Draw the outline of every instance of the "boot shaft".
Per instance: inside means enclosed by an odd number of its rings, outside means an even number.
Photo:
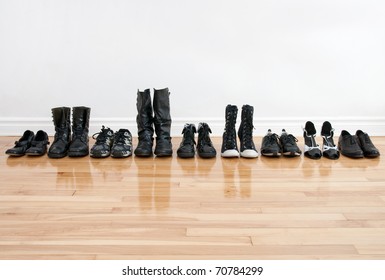
[[[78,107],[73,107],[72,109],[73,113],[72,118],[72,125],[73,131],[78,130],[82,130],[86,129],[88,133],[89,126],[90,110],[92,110],[88,107],[80,106]]]
[[[137,93],[137,104],[136,102],[138,112],[136,120],[137,121],[138,133],[141,137],[144,133],[147,137],[148,136],[152,137],[154,131],[153,124],[153,110],[151,102],[150,89],[146,89],[142,92],[138,90]]]
[[[241,145],[246,143],[242,143],[245,142],[246,138],[250,138],[252,137],[253,123],[253,114],[254,110],[253,106],[247,105],[243,105],[241,115],[241,123],[238,130],[238,135],[240,139]]]
[[[68,107],[56,107],[58,108],[53,108],[51,109],[52,113],[53,121],[55,128],[57,127],[62,128],[70,127],[70,115],[71,109]]]
[[[170,106],[169,97],[170,93],[168,88],[158,90],[154,88],[154,98],[153,102],[154,110],[154,124],[156,133],[158,138],[170,138],[171,123]]]

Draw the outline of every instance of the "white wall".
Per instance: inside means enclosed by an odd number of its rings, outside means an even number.
[[[63,1],[33,0],[0,0],[0,135],[20,135],[27,127],[36,130],[42,128],[53,134],[50,107],[86,105],[91,107],[91,132],[97,132],[102,123],[112,128],[126,127],[136,134],[136,89],[169,87],[171,92],[171,112],[173,119],[173,135],[179,135],[184,122],[207,121],[213,128],[215,134],[220,135],[223,129],[225,106],[230,103],[238,105],[249,104],[255,107],[254,124],[256,128],[255,135],[263,135],[268,127],[278,130],[284,127],[298,136],[306,120],[313,120],[319,128],[324,120],[330,120],[336,129],[363,129],[374,135],[385,135],[385,1],[320,0],[251,0],[225,1],[137,0],[133,1],[115,0],[71,0]]]

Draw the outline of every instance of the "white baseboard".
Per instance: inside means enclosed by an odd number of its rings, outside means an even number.
[[[385,136],[385,118],[361,117],[349,118],[338,118],[328,119],[332,124],[335,129],[335,134],[339,135],[342,130],[346,130],[353,134],[359,129],[363,130],[373,136]],[[45,130],[51,137],[55,133],[52,121],[45,118],[6,118],[0,118],[0,136],[19,136],[27,129],[35,131],[40,130]],[[254,118],[253,122],[255,127],[253,135],[258,136],[264,136],[269,128],[278,135],[284,127],[287,132],[297,136],[301,136],[303,127],[307,119],[293,118]],[[171,132],[172,136],[180,136],[185,123],[193,123],[198,127],[199,122],[207,122],[212,130],[212,136],[221,136],[224,128],[225,120],[221,118],[204,118],[200,119],[194,118],[173,118]],[[127,128],[132,132],[133,136],[137,135],[136,118],[91,118],[90,123],[90,136],[94,133],[99,132],[102,125],[109,127],[114,130],[121,128]],[[309,120],[314,123],[319,133],[324,119],[314,118]],[[237,130],[241,120],[237,120]]]

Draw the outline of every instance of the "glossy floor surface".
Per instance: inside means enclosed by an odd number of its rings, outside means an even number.
[[[50,159],[46,156],[10,158],[3,152],[14,145],[15,137],[0,137],[0,259],[385,259],[385,137],[371,137],[382,154],[381,158],[352,160],[342,156],[339,160],[295,158],[222,159],[219,155],[213,159],[180,159],[175,156],[181,138],[174,138],[174,156],[170,158],[93,159],[89,157],[77,158]],[[214,138],[215,146],[220,150],[221,138]],[[259,150],[261,139],[256,137],[255,141]],[[301,138],[298,145],[303,148]]]

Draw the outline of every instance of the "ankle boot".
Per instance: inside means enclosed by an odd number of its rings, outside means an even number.
[[[253,141],[253,137],[252,132],[253,128],[253,113],[254,109],[253,106],[248,105],[244,105],[242,108],[241,117],[241,123],[238,131],[238,135],[240,142],[240,153],[242,157],[249,158],[254,158],[258,157],[258,153],[256,150],[255,145]]]
[[[70,107],[59,107],[51,109],[53,118],[53,122],[55,127],[55,131],[54,140],[48,151],[48,156],[51,158],[61,158],[66,156],[68,151],[70,139],[71,132],[70,123]]]
[[[137,95],[137,109],[138,113],[136,118],[138,130],[138,144],[134,152],[136,156],[147,157],[152,156],[153,152],[152,150],[153,144],[153,136],[154,132],[153,123],[153,111],[151,103],[150,89],[147,89],[142,92],[138,90]]]
[[[236,141],[236,131],[235,127],[237,116],[238,109],[237,106],[233,105],[227,105],[226,108],[225,113],[226,121],[225,126],[225,130],[223,134],[221,153],[222,158],[223,157],[237,157],[240,155],[239,154]]]
[[[78,157],[85,156],[89,154],[89,138],[88,136],[89,128],[90,108],[81,106],[82,107],[73,107],[72,131],[72,140],[69,147],[68,152],[69,157]]]
[[[170,106],[169,101],[169,97],[170,93],[167,87],[164,89],[158,90],[154,89],[154,99],[153,103],[154,109],[154,121],[156,136],[156,143],[155,154],[160,157],[165,156],[171,156],[173,151],[172,150],[172,146],[170,134],[171,126]]]

